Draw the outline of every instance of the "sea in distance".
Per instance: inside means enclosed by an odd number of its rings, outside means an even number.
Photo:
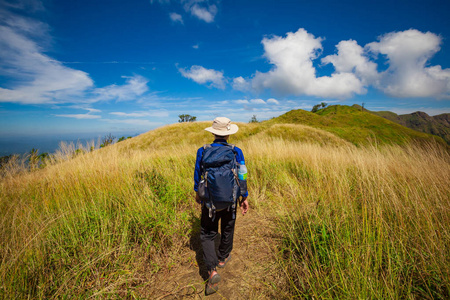
[[[91,134],[75,134],[53,135],[41,135],[37,136],[35,135],[31,136],[24,135],[16,136],[10,135],[4,136],[0,136],[0,157],[15,154],[21,155],[29,153],[33,148],[39,150],[38,154],[47,153],[51,154],[56,152],[59,147],[61,142],[68,144],[72,143],[75,145],[80,144],[84,146],[88,143],[94,142],[94,146],[98,147],[101,143],[102,138],[109,134]],[[140,133],[135,133],[131,134],[127,133],[110,133],[117,139],[123,136],[126,138],[130,136],[133,137],[138,135]]]

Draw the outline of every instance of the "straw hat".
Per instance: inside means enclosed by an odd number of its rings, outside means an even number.
[[[212,126],[205,129],[205,130],[210,132],[218,136],[227,136],[233,134],[235,134],[238,130],[238,126],[234,124],[231,124],[231,120],[225,117],[218,117],[214,119]]]

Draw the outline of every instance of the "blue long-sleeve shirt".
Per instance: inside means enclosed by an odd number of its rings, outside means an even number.
[[[201,178],[201,169],[200,164],[202,157],[204,149],[203,147],[200,147],[197,152],[195,167],[194,176],[194,189],[197,193],[198,189],[198,185]],[[241,149],[235,146],[234,149],[236,152],[236,159],[238,163],[245,161],[243,153]],[[222,139],[217,139],[210,145],[214,147],[217,146],[223,146],[225,145],[219,143],[226,143],[226,140]],[[248,191],[242,196],[244,197],[248,197]]]

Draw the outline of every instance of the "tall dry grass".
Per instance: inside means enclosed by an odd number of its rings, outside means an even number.
[[[179,259],[176,255],[188,241],[192,225],[192,180],[195,148],[186,153],[177,148],[160,152],[150,152],[142,150],[128,150],[124,147],[110,147],[83,154],[72,155],[70,149],[61,149],[64,155],[42,170],[4,177],[0,185],[0,259],[1,295],[5,298],[37,298],[44,299],[66,297],[85,297],[112,294],[126,296],[138,285],[142,283],[141,272],[144,265],[147,272],[155,272],[159,269],[168,267]],[[73,158],[65,161],[65,154]]]
[[[435,145],[402,148],[394,146],[360,148],[352,147],[331,148],[273,139],[263,141],[258,145],[249,145],[253,189],[262,192],[260,199],[270,214],[277,215],[280,241],[278,257],[279,265],[287,280],[287,287],[278,287],[291,297],[324,299],[329,298],[375,298],[379,299],[418,298],[444,299],[450,297],[450,166],[450,159],[447,150]]]
[[[270,130],[253,124],[241,124],[241,134],[231,139],[244,151],[249,171],[250,205],[273,220],[275,239],[268,242],[277,245],[278,252],[274,254],[280,275],[287,285],[266,287],[282,298],[443,298],[449,295],[450,284],[449,261],[450,224],[449,199],[450,160],[447,150],[432,144],[428,148],[391,146],[358,148],[342,141],[328,142],[325,133],[316,144],[303,126],[274,127]],[[187,250],[191,234],[198,229],[199,221],[193,199],[193,167],[197,148],[211,139],[203,130],[203,122],[186,125],[174,125],[101,149],[74,155],[74,149],[62,149],[60,158],[41,170],[12,174],[2,179],[0,186],[0,297],[5,298],[29,298],[36,299],[110,297],[140,297],[141,286],[148,285],[143,275],[171,267],[182,259],[180,254]]]

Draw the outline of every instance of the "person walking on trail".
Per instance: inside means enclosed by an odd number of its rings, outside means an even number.
[[[204,129],[214,135],[214,143],[199,148],[197,152],[194,176],[194,189],[196,193],[196,202],[201,204],[201,227],[200,238],[203,251],[203,256],[208,272],[208,279],[205,290],[206,295],[214,293],[218,290],[218,284],[221,279],[215,267],[224,268],[231,257],[236,216],[237,205],[239,205],[242,215],[246,214],[249,208],[246,181],[239,180],[237,173],[240,166],[245,164],[244,156],[242,150],[228,142],[229,136],[238,132],[238,126],[231,123],[230,119],[223,117],[217,117],[213,122],[212,126]],[[218,233],[218,225],[221,219],[221,239],[217,254],[214,241]]]

